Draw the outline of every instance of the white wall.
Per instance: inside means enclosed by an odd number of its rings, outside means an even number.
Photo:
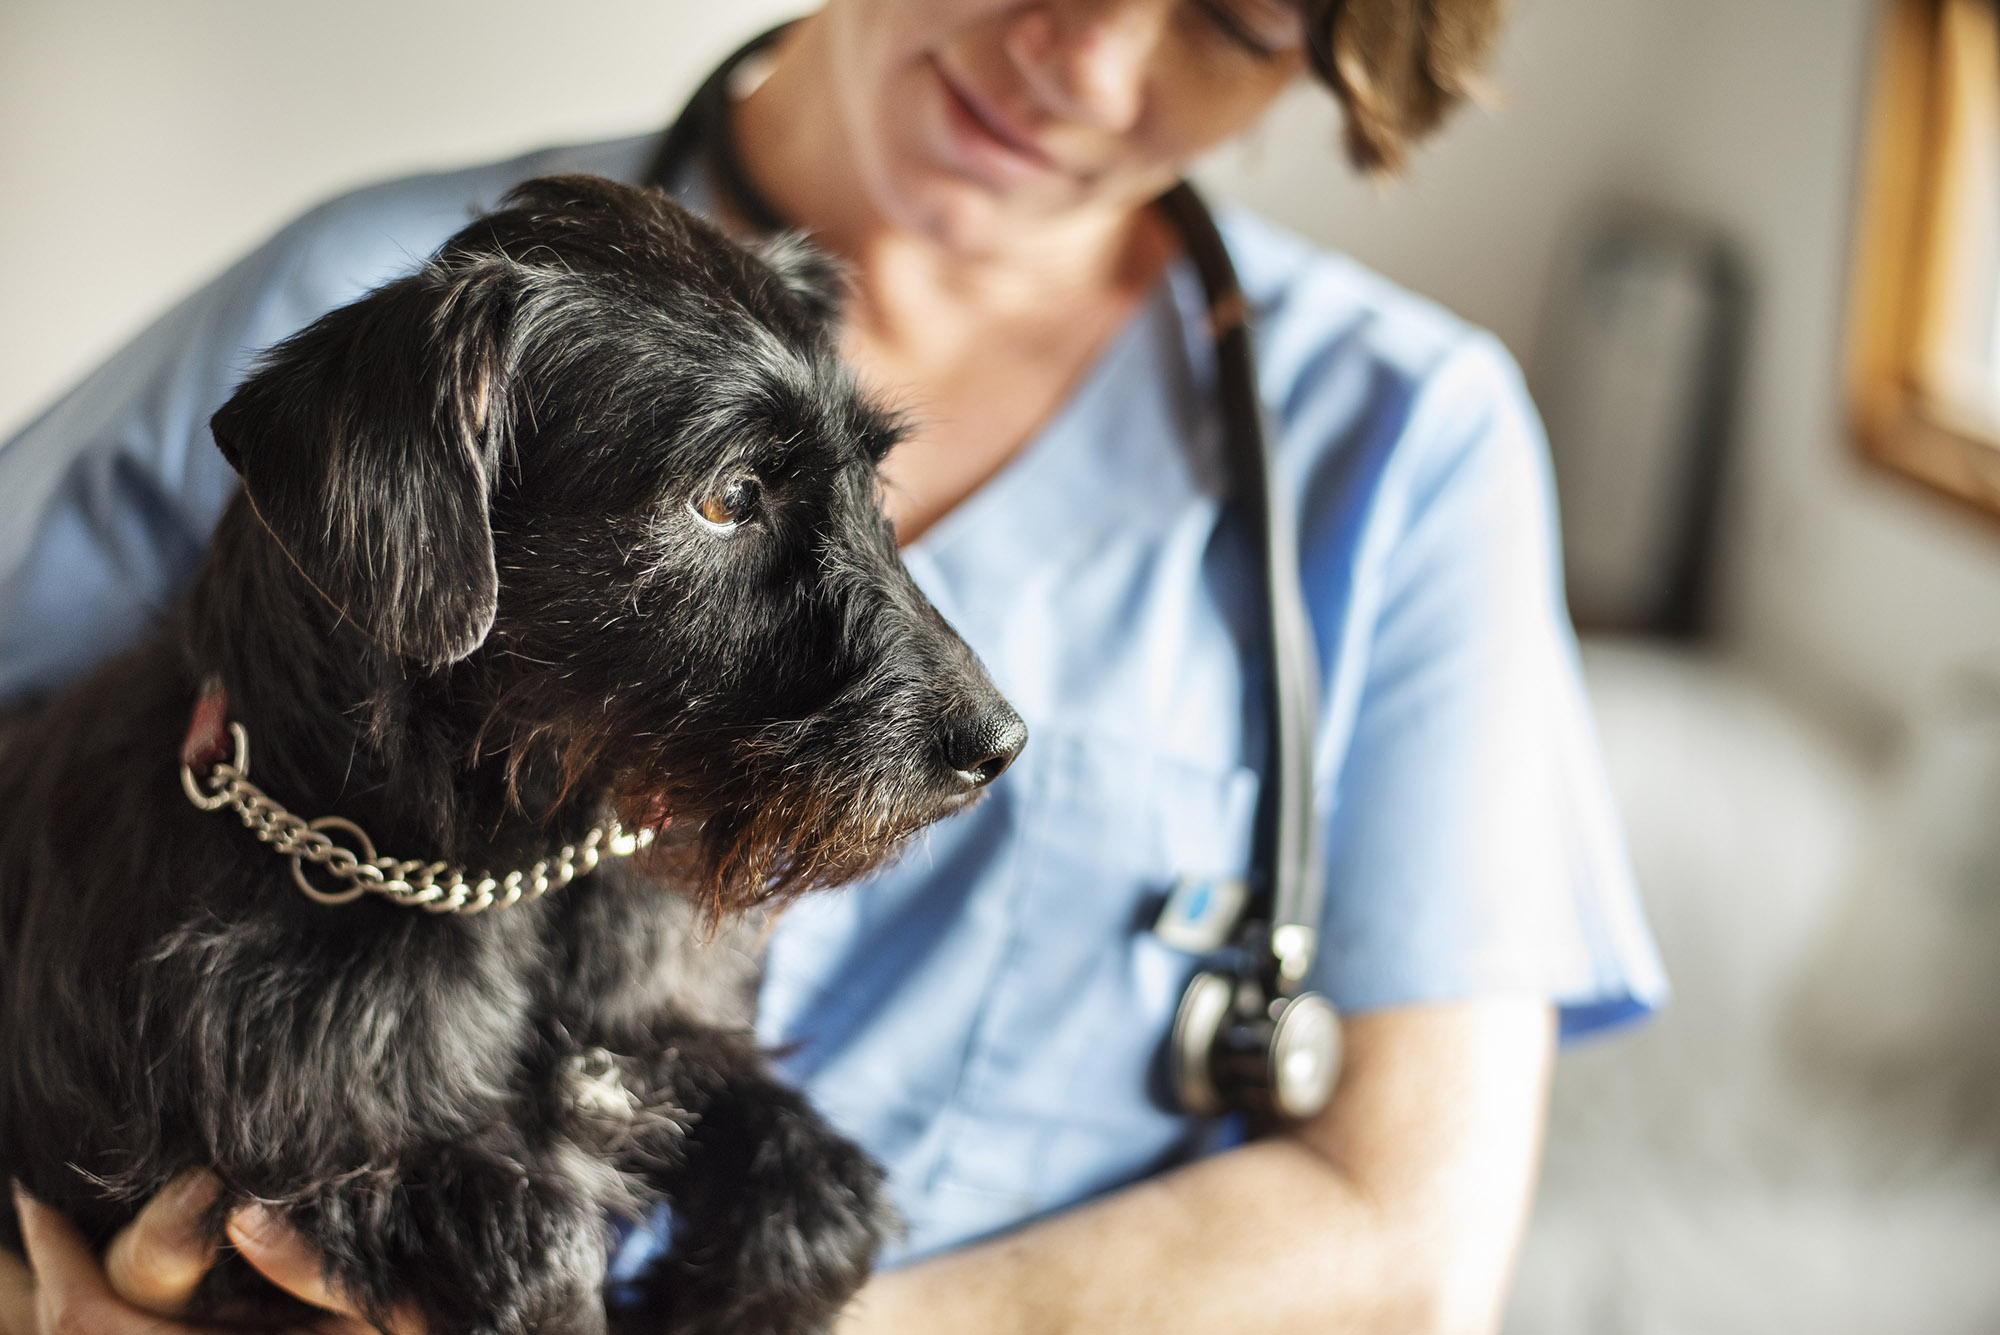
[[[1741,445],[1725,535],[1725,604],[1732,645],[1770,678],[1864,726],[1919,710],[1945,674],[1976,657],[2000,663],[2000,525],[1973,520],[1855,462],[1840,419],[1837,373],[1851,176],[1873,10],[1870,0],[1517,0],[1491,111],[1465,115],[1403,184],[1381,190],[1337,168],[1333,119],[1319,95],[1302,89],[1245,149],[1228,155],[1209,173],[1218,186],[1487,324],[1527,358],[1552,263],[1566,231],[1594,200],[1634,196],[1724,223],[1743,245],[1757,290]],[[607,0],[556,8],[514,0],[346,0],[340,5],[231,0],[0,0],[0,338],[0,433],[5,433],[163,305],[315,197],[367,177],[656,124],[728,42],[795,6],[776,0]]]
[[[598,0],[559,6],[524,0],[170,0],[0,0],[0,397],[0,439],[161,309],[302,208],[333,191],[382,176],[499,156],[542,144],[635,132],[664,120],[700,75],[738,39],[804,6],[806,0]]]

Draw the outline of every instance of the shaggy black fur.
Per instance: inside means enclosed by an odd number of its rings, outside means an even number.
[[[655,1329],[796,1333],[820,1329],[864,1277],[887,1220],[876,1168],[769,1073],[747,1030],[749,910],[775,897],[855,877],[1004,768],[1025,738],[1018,718],[904,572],[878,501],[875,464],[898,434],[834,359],[835,273],[805,247],[779,243],[753,256],[658,195],[584,177],[527,183],[409,276],[327,316],[272,351],[212,423],[243,481],[191,593],[161,633],[7,732],[0,770],[0,1167],[103,1243],[166,1181],[191,1166],[218,1170],[230,1205],[253,1197],[280,1206],[325,1255],[329,1274],[378,1313],[413,1302],[436,1333],[600,1330],[608,1215],[670,1200],[678,1245],[649,1281]],[[180,792],[177,754],[208,673],[250,733],[252,779],[296,814],[355,820],[385,853],[498,871],[532,864],[606,814],[665,830],[649,864],[608,863],[547,898],[467,917],[441,917],[371,898],[336,908],[313,903],[230,812],[200,812]],[[210,1277],[204,1309],[271,1316],[273,1294],[235,1260]]]

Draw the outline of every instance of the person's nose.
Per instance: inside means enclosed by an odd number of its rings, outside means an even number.
[[[1055,116],[1118,132],[1132,128],[1144,109],[1148,70],[1170,15],[1172,0],[1054,0],[1022,9],[1008,25],[1004,49],[1033,97]]]

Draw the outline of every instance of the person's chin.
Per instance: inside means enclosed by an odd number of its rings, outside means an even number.
[[[1035,207],[1031,202],[982,189],[959,186],[948,186],[922,192],[912,199],[913,221],[941,247],[967,257],[994,255],[1029,244],[1037,223],[1060,209]]]
[[[1001,190],[984,181],[935,166],[906,166],[886,172],[877,192],[884,212],[899,226],[923,235],[950,252],[971,256],[995,253],[1020,242],[1037,217],[1061,211],[1061,201],[1035,198],[1039,192]]]

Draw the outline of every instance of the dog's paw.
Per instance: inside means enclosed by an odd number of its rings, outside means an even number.
[[[830,1129],[814,1115],[782,1118],[756,1156],[746,1193],[753,1220],[745,1261],[758,1270],[752,1278],[771,1288],[826,1295],[835,1311],[866,1281],[880,1248],[898,1225],[885,1193],[883,1172],[860,1148]]]
[[[898,1225],[885,1193],[881,1171],[860,1148],[834,1132],[803,1104],[775,1108],[754,1143],[744,1142],[734,1182],[711,1182],[699,1200],[676,1200],[678,1219],[672,1251],[656,1267],[646,1286],[649,1312],[676,1335],[819,1335],[867,1279],[877,1252]]]

